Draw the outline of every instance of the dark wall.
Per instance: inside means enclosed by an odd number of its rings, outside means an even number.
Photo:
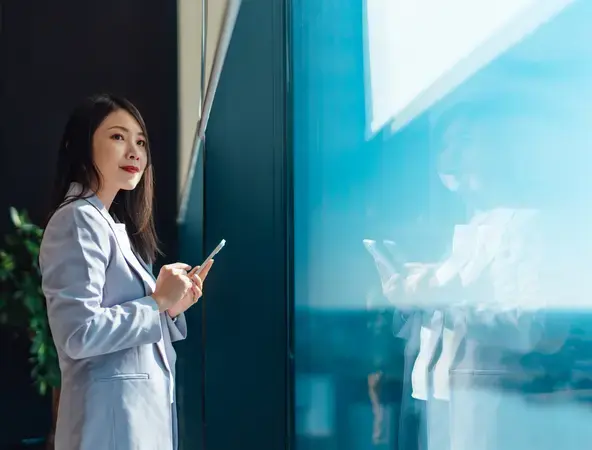
[[[176,259],[177,246],[175,216],[176,212],[177,160],[177,31],[176,2],[161,0],[108,0],[94,1],[58,0],[51,2],[35,0],[5,0],[1,2],[0,61],[0,234],[4,234],[9,226],[8,209],[10,205],[27,209],[35,221],[40,222],[45,216],[48,194],[52,186],[56,153],[60,135],[70,110],[82,97],[98,91],[109,91],[126,96],[137,105],[145,117],[152,142],[156,174],[157,226],[168,259]],[[30,386],[26,341],[12,341],[4,330],[0,330],[0,448],[25,437],[44,435],[49,422],[48,402],[39,398]]]
[[[228,245],[218,256],[206,283],[204,299],[189,314],[189,338],[177,348],[180,361],[183,420],[182,433],[184,449],[217,450],[253,449],[274,450],[287,448],[289,433],[290,393],[291,389],[288,348],[289,292],[289,240],[290,164],[286,117],[287,103],[285,0],[244,0],[227,56],[206,134],[204,178],[197,180],[187,222],[180,231],[183,252],[196,263],[224,237]],[[201,348],[205,348],[205,365],[201,358]],[[201,410],[202,400],[205,404],[205,419]]]

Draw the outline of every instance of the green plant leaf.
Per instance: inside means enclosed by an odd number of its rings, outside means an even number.
[[[31,376],[40,395],[45,395],[49,387],[59,387],[61,377],[57,352],[50,332],[45,305],[45,299],[41,287],[41,276],[38,263],[39,252],[43,230],[30,221],[26,211],[19,211],[15,208],[10,208],[10,217],[15,229],[4,237],[6,244],[0,251],[0,324],[9,326],[15,334],[27,336],[31,339],[30,351]]]
[[[31,241],[25,241],[25,245],[30,254],[36,257],[39,253],[40,246],[36,243]]]
[[[15,267],[15,260],[13,256],[5,251],[0,251],[0,270],[1,270],[5,272],[9,275],[11,274]]]
[[[31,329],[37,330],[38,329],[41,327],[41,323],[39,317],[35,316],[32,316],[30,319],[29,324]]]
[[[32,355],[37,355],[39,352],[40,348],[43,343],[43,341],[39,335],[35,335],[32,340],[31,351]]]
[[[36,227],[32,224],[26,222],[21,225],[21,229],[26,232],[29,233],[33,231]]]
[[[14,207],[10,207],[10,215],[12,223],[18,228],[22,225],[21,218],[18,212]]]

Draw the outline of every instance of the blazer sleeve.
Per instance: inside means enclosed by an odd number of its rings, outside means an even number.
[[[40,266],[42,277],[42,287],[47,303],[48,318],[55,343],[72,359],[86,358],[115,352],[136,346],[159,342],[162,334],[158,305],[152,297],[147,296],[110,307],[102,307],[105,278],[111,250],[109,230],[104,218],[90,205],[85,208],[71,204],[56,213],[45,231],[40,251]]]
[[[187,325],[186,320],[185,313],[182,313],[173,320],[169,315],[165,313],[166,320],[171,338],[171,342],[183,340],[187,337]]]
[[[545,241],[539,216],[534,213],[524,215],[510,227],[504,237],[498,253],[492,262],[488,272],[492,287],[492,297],[486,301],[469,302],[469,307],[458,309],[465,315],[466,325],[472,335],[478,337],[481,341],[503,346],[516,351],[527,352],[534,350],[539,344],[544,332],[544,322],[543,317],[546,310],[548,293],[544,288],[543,281],[546,277],[545,269],[547,262],[545,253]]]
[[[186,339],[187,335],[187,325],[186,318],[184,313],[182,313],[174,319],[169,316],[168,313],[162,313],[165,315],[167,327],[171,338],[171,342],[174,342]],[[146,266],[151,273],[153,273],[153,263],[145,263]],[[143,261],[139,255],[135,255],[142,261]]]

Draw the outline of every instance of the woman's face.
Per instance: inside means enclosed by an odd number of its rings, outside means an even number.
[[[93,161],[102,178],[102,187],[104,191],[115,193],[121,190],[133,190],[138,184],[146,168],[148,156],[146,147],[147,143],[146,138],[138,122],[127,111],[120,109],[109,114],[96,130],[93,137]]]
[[[481,181],[478,175],[481,162],[479,160],[480,156],[476,147],[478,140],[462,123],[456,122],[449,127],[444,134],[442,143],[443,147],[438,159],[438,170],[441,181],[447,189],[464,194],[480,190],[481,186]]]

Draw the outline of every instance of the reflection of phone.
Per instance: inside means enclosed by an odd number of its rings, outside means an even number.
[[[214,256],[220,252],[225,245],[226,243],[225,239],[222,239],[221,241],[216,247],[204,261],[196,272],[197,273],[194,274],[199,275],[205,266],[208,261],[214,258]]]
[[[393,263],[390,257],[385,254],[381,248],[380,248],[375,240],[368,239],[364,239],[363,243],[366,248],[372,256],[374,258],[375,262],[381,265],[389,271],[391,275],[399,272]]]
[[[394,241],[390,240],[384,240],[383,243],[389,254],[397,267],[402,268],[408,261],[404,255],[400,248]]]

